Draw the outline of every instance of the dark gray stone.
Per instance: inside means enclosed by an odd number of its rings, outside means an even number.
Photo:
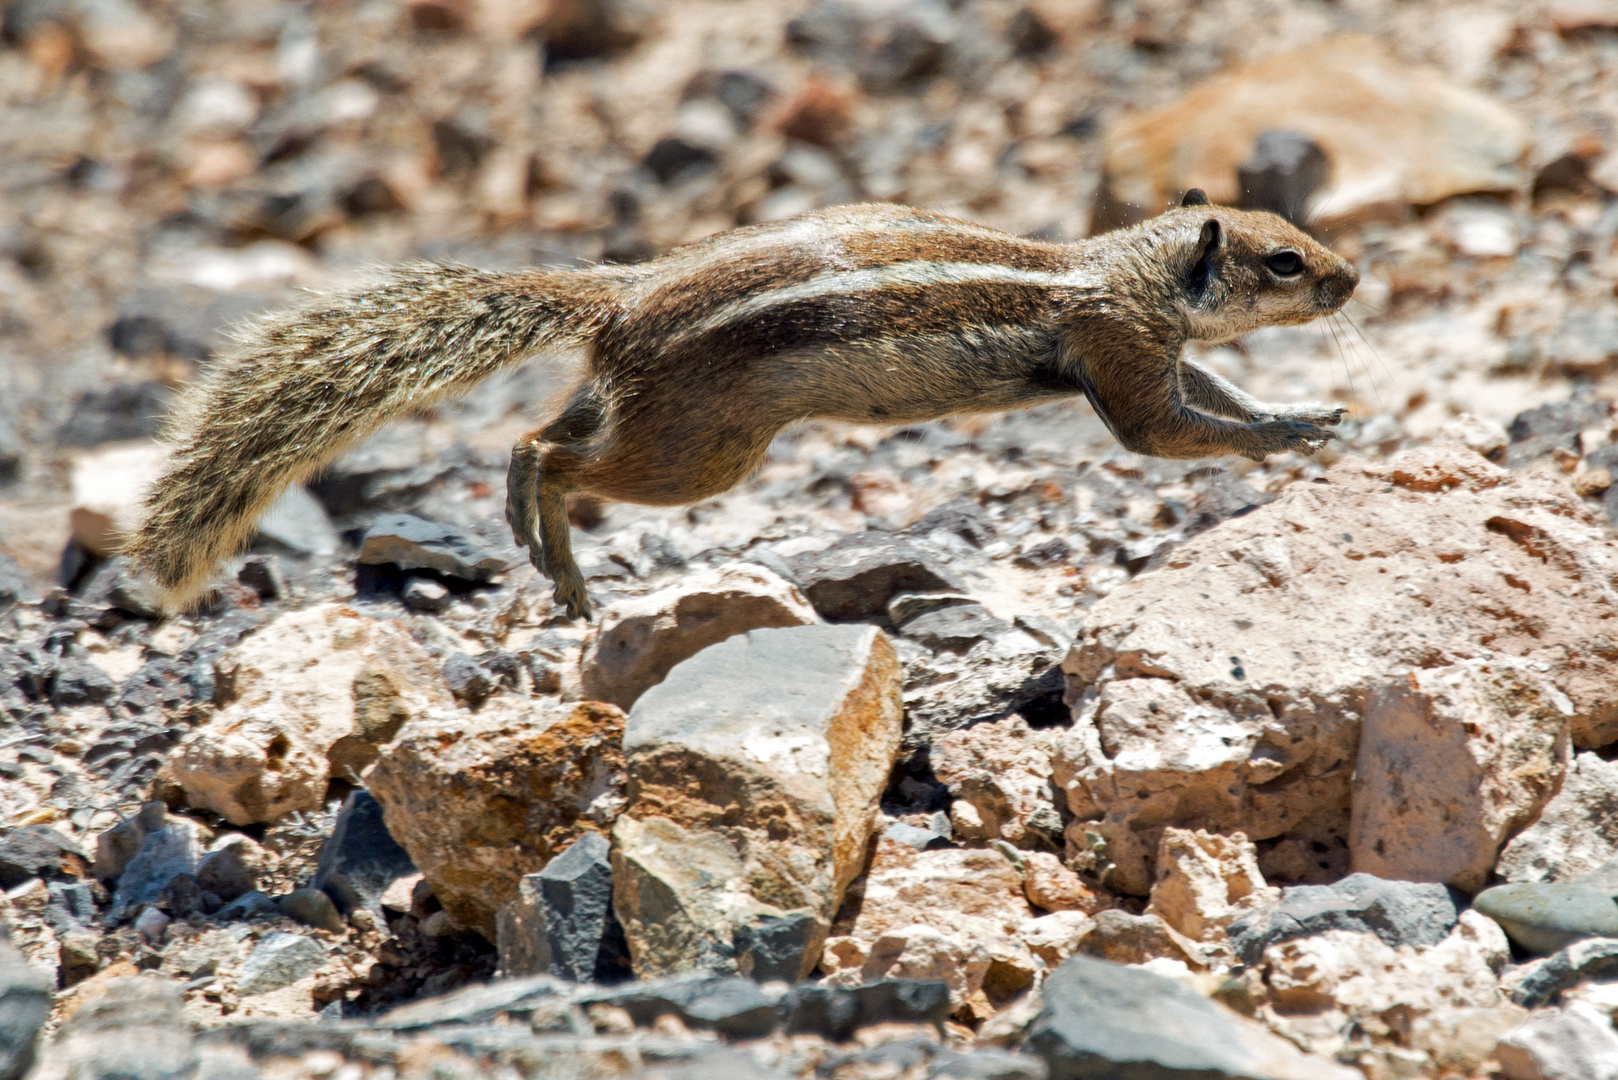
[[[68,654],[59,661],[54,679],[51,684],[50,697],[52,704],[59,708],[106,702],[118,692],[118,686],[102,667],[81,657]]]
[[[1608,422],[1609,407],[1607,402],[1596,398],[1573,397],[1563,401],[1547,404],[1518,414],[1507,429],[1512,443],[1507,449],[1507,465],[1517,467],[1560,447],[1571,448],[1578,433],[1588,428],[1602,426]]]
[[[806,953],[811,949],[817,949],[823,942],[822,929],[810,911],[794,911],[779,915],[762,915],[753,922],[738,926],[733,933],[737,968],[742,974],[760,982],[776,980],[794,982],[800,978],[806,965]]]
[[[947,983],[936,980],[889,979],[855,988],[857,1024],[862,1027],[880,1023],[929,1023],[940,1027],[952,1012]]]
[[[1592,884],[1539,882],[1508,884],[1486,889],[1474,898],[1475,909],[1500,924],[1513,941],[1530,954],[1543,955],[1554,953],[1581,939],[1595,937],[1618,938],[1618,901],[1610,887]]]
[[[476,661],[463,653],[455,653],[446,660],[442,670],[442,677],[452,693],[476,709],[496,690],[496,677]]]
[[[148,834],[162,828],[166,822],[167,814],[166,806],[157,800],[144,803],[139,812],[100,834],[97,839],[97,850],[92,872],[100,881],[109,882],[118,879],[139,851]]]
[[[570,985],[549,975],[540,974],[521,978],[506,978],[493,983],[469,986],[443,996],[400,1006],[374,1021],[376,1027],[401,1031],[432,1027],[443,1024],[486,1024],[502,1014],[518,1019],[537,1008],[551,1003],[573,990]]]
[[[368,564],[391,564],[405,570],[428,569],[462,580],[484,582],[508,568],[507,560],[488,551],[459,529],[408,514],[390,514],[380,519],[367,530],[361,544],[359,561]]]
[[[224,906],[215,914],[215,918],[223,922],[252,919],[256,917],[280,914],[280,910],[275,901],[261,891],[254,889],[243,894]]]
[[[173,918],[183,918],[200,912],[202,907],[202,891],[194,874],[182,873],[172,877],[162,892],[159,902]]]
[[[597,833],[586,832],[563,852],[551,860],[537,876],[553,975],[577,982],[592,981],[605,962],[607,978],[619,973],[616,957],[603,957],[603,948],[612,951],[611,931],[616,923],[612,913],[612,871],[609,840]]]
[[[286,490],[265,512],[257,523],[258,538],[297,555],[330,555],[339,548],[340,539],[324,507],[317,498],[301,485],[294,485]]]
[[[912,87],[943,71],[949,60],[958,27],[950,8],[944,4],[912,3],[899,11],[877,46],[865,55],[858,66],[862,83],[870,90],[884,92]]]
[[[312,886],[325,892],[345,915],[359,907],[382,915],[381,897],[395,881],[415,873],[416,869],[409,855],[388,832],[380,803],[364,789],[355,789],[344,801],[331,835],[323,844]]]
[[[257,592],[262,599],[272,601],[284,598],[287,594],[287,585],[279,560],[275,555],[249,555],[237,575],[238,582]]]
[[[1043,983],[1044,1007],[1029,1028],[1022,1047],[1044,1060],[1052,1080],[1260,1080],[1278,1075],[1336,1077],[1346,1073],[1321,1060],[1319,1072],[1306,1072],[1307,1059],[1282,1040],[1254,1026],[1250,1027],[1187,985],[1144,970],[1075,955]],[[1297,1066],[1283,1074],[1277,1064]]]
[[[249,857],[253,842],[240,834],[228,834],[219,840],[199,859],[196,874],[200,888],[228,903],[256,888],[256,874]]]
[[[982,641],[991,639],[1010,629],[1010,624],[994,617],[980,604],[971,603],[944,607],[915,616],[898,628],[901,634],[932,649],[963,653]]]
[[[68,419],[58,432],[58,441],[61,445],[86,447],[108,442],[154,437],[159,433],[173,396],[172,390],[156,380],[115,386],[85,392],[76,402]]]
[[[778,1017],[778,999],[765,993],[752,979],[698,973],[666,979],[628,984],[621,988],[586,995],[578,999],[581,1005],[604,1003],[624,1009],[638,1026],[650,1026],[660,1015],[674,1014],[689,1027],[713,1030],[727,1038],[740,1039],[762,1037],[775,1029]]]
[[[1287,887],[1278,906],[1250,914],[1232,924],[1228,932],[1237,955],[1244,964],[1256,964],[1268,945],[1337,929],[1373,933],[1390,946],[1430,946],[1442,940],[1456,924],[1459,912],[1454,896],[1447,887],[1437,884],[1385,880],[1360,872],[1331,885]]]
[[[45,972],[26,963],[21,953],[7,941],[0,939],[0,1080],[19,1080],[33,1065],[37,1038],[50,1013],[53,981]]]
[[[28,602],[37,598],[35,591],[18,563],[11,556],[0,553],[0,612],[18,602]]]
[[[1325,153],[1318,144],[1303,134],[1285,130],[1268,130],[1259,133],[1249,158],[1237,166],[1239,191],[1238,205],[1248,209],[1269,211],[1301,226],[1306,220],[1309,197],[1326,178],[1328,163]]]
[[[83,853],[73,841],[56,830],[46,825],[33,825],[13,830],[0,841],[0,890],[11,890],[35,877],[50,879],[61,876],[63,872],[62,861],[64,857],[75,856],[83,859]]]
[[[243,964],[237,979],[238,994],[245,997],[262,994],[296,982],[314,972],[325,963],[326,953],[320,944],[307,936],[279,931],[268,934],[260,940]]]
[[[794,579],[820,615],[831,621],[858,621],[883,620],[889,601],[901,593],[963,592],[962,586],[952,573],[907,541],[887,533],[871,532],[847,536],[821,551],[801,554],[789,560]]]
[[[45,910],[45,918],[60,935],[76,927],[89,926],[96,915],[92,890],[87,882],[73,880],[51,881],[48,886],[50,899]]]
[[[817,1034],[836,1042],[843,1042],[850,1038],[859,1025],[859,1000],[852,989],[814,984],[795,986],[784,996],[779,1006],[783,1030],[788,1034]]]
[[[187,819],[177,818],[146,835],[137,853],[120,876],[108,920],[115,923],[130,915],[140,905],[158,903],[171,879],[178,874],[194,874],[199,856],[197,825]]]
[[[294,891],[278,900],[277,905],[281,913],[305,925],[335,933],[342,933],[345,927],[342,915],[330,897],[318,888],[306,887]]]
[[[1585,982],[1618,980],[1618,938],[1592,938],[1575,942],[1543,961],[1509,993],[1515,1003],[1531,1009],[1557,1003],[1563,992]]]

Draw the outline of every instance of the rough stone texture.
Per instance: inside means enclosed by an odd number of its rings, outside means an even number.
[[[1183,1075],[1218,1080],[1363,1080],[1360,1073],[1320,1058],[1307,1058],[1286,1041],[1218,1005],[1183,983],[1150,972],[1080,956],[1071,958],[1046,980],[1043,991],[1045,1004],[1030,1028],[1023,1047],[1046,1061],[1051,1080],[1080,1080],[1116,1076],[1153,1080]]]
[[[1226,926],[1255,907],[1278,904],[1281,890],[1266,885],[1258,867],[1254,845],[1241,833],[1225,836],[1201,830],[1164,829],[1157,860],[1158,877],[1152,889],[1148,911],[1162,917],[1167,924],[1195,941],[1223,940]]]
[[[1452,84],[1430,69],[1409,67],[1392,58],[1369,37],[1338,37],[1210,78],[1170,108],[1125,118],[1108,130],[1104,205],[1097,214],[1110,222],[1134,220],[1175,202],[1180,191],[1202,187],[1215,203],[1236,204],[1238,167],[1265,129],[1297,132],[1322,146],[1331,164],[1330,178],[1313,203],[1333,220],[1350,219],[1388,204],[1430,204],[1455,194],[1513,188],[1522,181],[1519,162],[1530,140],[1523,121],[1498,102]]]
[[[885,618],[888,602],[900,593],[963,592],[961,584],[941,562],[904,540],[878,531],[847,535],[820,551],[799,555],[789,560],[793,577],[817,612],[830,621],[855,621]]]
[[[19,1080],[33,1063],[37,1036],[50,1013],[53,982],[45,972],[26,963],[21,953],[6,940],[0,938],[0,1080]]]
[[[1565,772],[1561,788],[1540,813],[1538,820],[1511,839],[1502,849],[1495,865],[1495,874],[1509,882],[1569,881],[1591,872],[1618,855],[1618,763],[1606,761],[1594,753],[1579,753]]]
[[[1051,783],[1052,757],[1059,732],[1031,729],[1024,718],[1015,715],[1000,721],[979,724],[951,733],[934,743],[930,759],[935,774],[957,801],[950,814],[956,837],[964,841],[1005,840],[1022,849],[1062,851],[1062,824]]]
[[[1497,886],[1479,893],[1474,900],[1476,910],[1498,922],[1513,940],[1529,953],[1543,955],[1556,952],[1581,939],[1593,937],[1618,938],[1618,902],[1611,888],[1574,882],[1566,883],[1527,882]]]
[[[87,1000],[82,1001],[44,1053],[33,1076],[41,1080],[110,1080],[116,1076],[148,1080],[195,1075],[199,1057],[183,1012],[182,986],[174,981],[151,975],[111,979]]]
[[[1071,633],[1054,624],[1020,618],[1012,627],[984,638],[963,654],[945,650],[907,660],[904,699],[907,720],[906,745],[911,748],[937,742],[948,733],[967,726],[1005,718],[1011,712],[1042,701],[1059,708],[1065,682],[1057,666],[1064,648],[1072,641]],[[1035,742],[1044,737],[1044,732],[1035,731]],[[1015,754],[1012,743],[1001,748]]]
[[[669,589],[616,603],[602,614],[599,632],[590,639],[581,665],[584,696],[629,709],[644,691],[660,682],[676,664],[719,642],[754,629],[798,626],[820,621],[804,596],[789,582],[759,565],[742,564],[692,575]]]
[[[756,630],[711,647],[672,669],[667,679],[637,700],[625,729],[624,750],[633,778],[632,801],[614,831],[614,905],[627,935],[637,975],[663,974],[699,966],[726,972],[742,964],[735,936],[742,927],[802,911],[815,921],[815,930],[800,957],[802,975],[819,957],[819,942],[863,861],[875,814],[900,744],[899,668],[886,635],[872,627],[804,626]]]
[[[585,833],[536,876],[544,914],[544,931],[547,937],[551,973],[574,982],[602,981],[615,975],[622,977],[627,971],[613,971],[615,946],[621,947],[622,932],[612,910],[612,871],[609,842],[599,834]]]
[[[1618,976],[1618,938],[1595,938],[1575,942],[1537,964],[1525,965],[1509,988],[1510,997],[1516,1003],[1527,1008],[1536,1008],[1557,1002],[1563,992],[1586,981],[1609,981]]]
[[[1082,912],[1069,910],[1055,912],[1026,921],[1017,929],[1017,936],[1028,949],[1045,963],[1048,968],[1054,969],[1077,951],[1086,935],[1094,928],[1095,922],[1091,916]]]
[[[10,832],[0,843],[0,889],[12,889],[34,877],[51,878],[75,872],[74,867],[89,865],[75,842],[47,825],[31,825]]]
[[[331,835],[322,847],[318,865],[310,885],[329,895],[343,914],[363,907],[382,917],[382,897],[394,882],[418,872],[408,853],[387,831],[381,804],[366,789],[356,789],[347,796],[339,813]]]
[[[270,866],[274,858],[251,838],[241,833],[227,833],[217,839],[197,862],[195,874],[200,889],[212,893],[228,903],[255,889],[260,875]]]
[[[1230,924],[1227,931],[1238,956],[1244,963],[1255,964],[1266,948],[1275,943],[1335,930],[1372,933],[1391,947],[1432,945],[1442,940],[1455,925],[1459,915],[1454,896],[1443,885],[1381,880],[1369,874],[1356,874],[1329,886],[1296,886],[1283,889],[1278,906],[1251,913]]]
[[[997,976],[1014,981],[1030,957],[1015,935],[1032,915],[1017,868],[999,851],[964,849],[921,851],[883,838],[878,843],[865,879],[852,890],[826,944],[820,964],[828,985],[852,986],[885,977],[942,979],[949,984],[955,1007],[999,1004],[981,996]]]
[[[139,849],[119,878],[109,918],[114,921],[126,917],[141,905],[158,901],[171,880],[178,874],[193,874],[197,868],[200,850],[198,825],[188,819],[176,818],[145,836]]]
[[[1074,910],[1093,913],[1106,903],[1105,899],[1087,886],[1075,872],[1063,865],[1055,855],[1044,852],[1029,852],[1024,857],[1024,893],[1032,905],[1052,912]]]
[[[1087,831],[1105,839],[1115,888],[1142,896],[1149,890],[1161,828],[1175,826],[1244,833],[1261,845],[1270,839],[1342,845],[1348,835],[1351,785],[1364,706],[1371,691],[1410,671],[1499,658],[1531,666],[1571,701],[1574,742],[1598,746],[1618,735],[1618,672],[1611,617],[1617,611],[1614,544],[1560,477],[1540,472],[1509,474],[1466,449],[1435,445],[1379,463],[1346,457],[1317,482],[1291,485],[1276,501],[1187,541],[1160,567],[1117,588],[1089,610],[1085,631],[1064,662],[1076,698],[1074,726],[1060,742],[1054,768],[1075,820],[1069,827],[1069,852],[1084,851]]]
[[[1470,892],[1485,884],[1504,839],[1538,816],[1560,781],[1567,753],[1566,726],[1572,708],[1563,694],[1528,671],[1510,665],[1476,660],[1417,672],[1374,689],[1366,704],[1353,788],[1350,848],[1353,869],[1387,878],[1444,882]]]
[[[326,962],[326,953],[318,941],[304,935],[277,931],[268,934],[258,942],[243,964],[237,979],[237,992],[245,997],[267,993],[295,983],[312,974]]]
[[[367,618],[340,604],[329,603],[279,616],[220,658],[216,700],[221,707],[207,726],[187,737],[171,758],[169,768],[192,805],[213,810],[235,825],[274,821],[290,811],[318,809],[330,777],[353,780],[377,759],[379,746],[395,737],[406,723],[425,717],[433,708],[452,712],[454,705],[431,659],[400,624]]]
[[[1109,909],[1093,915],[1094,926],[1078,945],[1077,952],[1116,963],[1140,964],[1159,959],[1175,961],[1196,970],[1211,968],[1216,963],[1216,954],[1173,928],[1155,913],[1133,914],[1121,909]]]
[[[459,579],[482,582],[509,568],[505,559],[486,550],[461,531],[453,526],[402,513],[386,515],[374,523],[366,532],[362,540],[359,558],[362,563],[395,565],[402,569],[428,569]]]
[[[552,957],[546,925],[544,900],[537,874],[528,874],[519,883],[517,896],[501,905],[496,912],[496,944],[500,974],[508,979],[539,975],[548,977],[552,966]]]
[[[1495,1056],[1507,1080],[1613,1080],[1618,1077],[1618,1034],[1614,1030],[1611,1018],[1587,1002],[1573,1002],[1559,1010],[1539,1013],[1505,1036],[1498,1045]]]
[[[515,898],[523,875],[540,871],[553,855],[584,831],[606,830],[623,805],[626,779],[621,744],[624,716],[615,706],[596,702],[567,703],[500,695],[476,713],[459,712],[411,725],[367,777],[369,790],[383,806],[387,831],[403,846],[455,923],[497,940],[496,913],[500,905]]]

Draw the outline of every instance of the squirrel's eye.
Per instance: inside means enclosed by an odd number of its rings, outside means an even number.
[[[1269,270],[1279,276],[1286,277],[1297,275],[1303,269],[1303,262],[1298,253],[1288,250],[1284,250],[1271,255],[1265,259],[1265,264]]]

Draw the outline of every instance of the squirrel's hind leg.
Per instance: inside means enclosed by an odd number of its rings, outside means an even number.
[[[527,547],[531,564],[555,582],[554,600],[566,607],[570,618],[590,618],[591,606],[584,580],[571,551],[565,496],[576,487],[575,474],[580,455],[577,448],[597,434],[606,418],[603,397],[595,387],[587,384],[575,394],[559,417],[551,423],[520,438],[514,446],[509,468],[505,516],[518,546]]]

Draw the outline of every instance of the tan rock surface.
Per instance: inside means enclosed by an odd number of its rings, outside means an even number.
[[[1107,133],[1105,181],[1115,217],[1128,221],[1156,213],[1190,187],[1204,188],[1214,203],[1235,204],[1237,171],[1263,130],[1286,130],[1308,136],[1326,152],[1330,172],[1313,203],[1323,220],[1344,221],[1390,205],[1430,204],[1459,193],[1514,189],[1521,181],[1520,160],[1530,144],[1525,123],[1502,103],[1452,84],[1435,70],[1410,67],[1396,60],[1369,38],[1350,35],[1333,38],[1210,78],[1168,109],[1126,117]]]
[[[1279,902],[1280,890],[1266,885],[1258,866],[1255,847],[1244,834],[1220,835],[1201,830],[1164,829],[1157,858],[1157,876],[1147,911],[1157,915],[1177,931],[1198,942],[1222,939],[1224,928],[1255,905]]]
[[[669,589],[616,603],[602,614],[599,632],[590,639],[582,663],[583,695],[628,709],[644,691],[662,681],[672,667],[709,646],[748,630],[819,623],[819,616],[793,584],[761,566],[742,564],[691,575]]]
[[[320,808],[330,777],[354,780],[376,760],[381,745],[394,738],[406,723],[455,707],[432,659],[399,623],[374,620],[336,602],[279,616],[223,655],[217,666],[221,707],[208,724],[183,741],[168,766],[192,806],[208,808],[236,825],[272,821],[292,811]]]
[[[1559,476],[1543,472],[1508,473],[1460,446],[1435,446],[1401,454],[1382,465],[1347,457],[1315,483],[1294,484],[1270,505],[1211,529],[1176,550],[1163,567],[1121,586],[1090,609],[1084,633],[1063,663],[1076,698],[1075,723],[1060,742],[1054,769],[1075,820],[1068,827],[1070,854],[1086,851],[1085,832],[1101,835],[1115,868],[1107,884],[1138,896],[1149,892],[1162,828],[1172,826],[1245,833],[1261,847],[1274,839],[1342,846],[1347,838],[1351,789],[1363,711],[1371,690],[1412,671],[1496,658],[1528,666],[1569,698],[1571,735],[1579,745],[1599,745],[1618,736],[1617,546]]]
[[[672,670],[667,679],[637,699],[626,726],[624,748],[632,778],[631,803],[614,832],[614,905],[626,933],[637,974],[647,976],[704,966],[722,969],[747,964],[737,933],[766,919],[805,918],[803,964],[812,967],[845,890],[861,869],[880,797],[899,749],[901,729],[900,671],[887,636],[872,626],[816,626],[754,630],[710,647]]]
[[[1511,839],[1501,850],[1494,871],[1507,882],[1572,881],[1592,871],[1618,856],[1618,763],[1608,762],[1593,752],[1579,753],[1565,772],[1559,792],[1545,806],[1534,823]]]
[[[966,841],[1003,839],[1022,849],[1039,850],[1060,846],[1060,821],[1051,780],[1053,755],[1060,731],[1051,729],[1032,729],[1024,718],[1015,715],[997,722],[977,724],[949,734],[934,742],[930,760],[935,774],[957,800],[951,814],[957,837]],[[971,813],[965,813],[962,802],[971,807]]]
[[[500,695],[476,713],[460,711],[411,726],[367,777],[370,791],[382,804],[388,831],[405,848],[454,922],[496,940],[496,909],[516,897],[522,876],[536,872],[583,830],[607,831],[623,805],[626,780],[621,744],[624,716],[615,706],[594,702],[565,703]]]
[[[1539,815],[1561,779],[1567,753],[1566,730],[1571,707],[1565,696],[1532,673],[1506,663],[1475,660],[1413,673],[1377,687],[1367,701],[1354,781],[1350,847],[1353,869],[1389,879],[1444,882],[1473,893],[1485,885],[1503,841]]]
[[[1093,913],[1107,905],[1108,898],[1089,888],[1076,873],[1064,865],[1055,855],[1044,852],[1031,852],[1024,856],[1024,892],[1031,905],[1053,912],[1072,910]]]

